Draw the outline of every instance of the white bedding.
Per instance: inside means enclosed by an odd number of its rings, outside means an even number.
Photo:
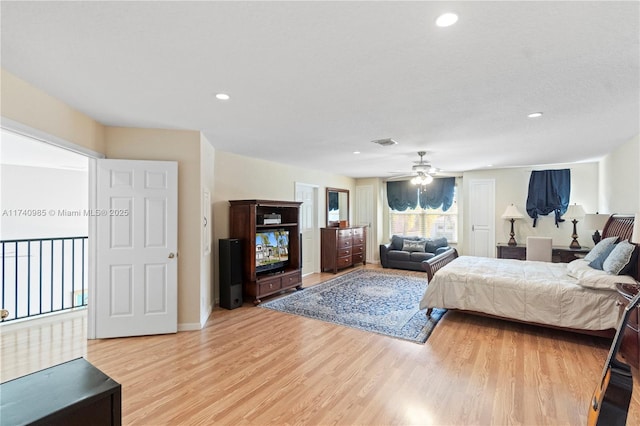
[[[617,327],[620,311],[616,305],[617,291],[610,289],[594,289],[580,285],[578,279],[568,275],[568,264],[465,256],[460,256],[439,270],[428,285],[427,289],[420,303],[420,308],[441,308],[469,310],[530,322],[586,330],[605,330]],[[622,282],[627,278],[620,277]]]

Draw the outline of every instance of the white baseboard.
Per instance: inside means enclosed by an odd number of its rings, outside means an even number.
[[[200,324],[201,323],[180,323],[182,324],[178,324],[178,332],[187,331],[197,331],[201,329],[202,328]]]

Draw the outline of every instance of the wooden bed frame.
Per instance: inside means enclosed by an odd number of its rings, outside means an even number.
[[[602,233],[602,239],[616,235],[622,240],[629,240],[632,236],[634,221],[634,215],[612,215],[606,223]],[[578,333],[610,338],[614,337],[616,329],[600,330],[586,330],[562,327],[545,324],[524,321],[516,319],[488,314],[480,312],[467,310],[449,309],[448,310],[495,318],[556,329]],[[452,249],[440,255],[428,260],[422,262],[423,268],[427,273],[428,281],[431,281],[435,273],[444,266],[459,256],[456,249]],[[637,281],[640,281],[640,255],[637,255],[635,264],[629,274]],[[432,309],[427,309],[427,317],[431,314]],[[640,246],[636,245],[636,252],[638,252]]]

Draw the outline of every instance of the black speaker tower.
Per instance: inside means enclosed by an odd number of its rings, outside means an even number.
[[[219,239],[219,256],[220,298],[219,305],[224,308],[229,309],[233,309],[242,306],[243,302],[242,293],[243,293],[242,282],[242,257],[241,244],[239,239]]]

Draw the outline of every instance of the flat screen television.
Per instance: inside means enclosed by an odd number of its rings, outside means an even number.
[[[256,260],[256,272],[262,272],[283,269],[289,262],[289,231],[284,229],[275,229],[273,230],[265,230],[256,232],[255,250]]]

